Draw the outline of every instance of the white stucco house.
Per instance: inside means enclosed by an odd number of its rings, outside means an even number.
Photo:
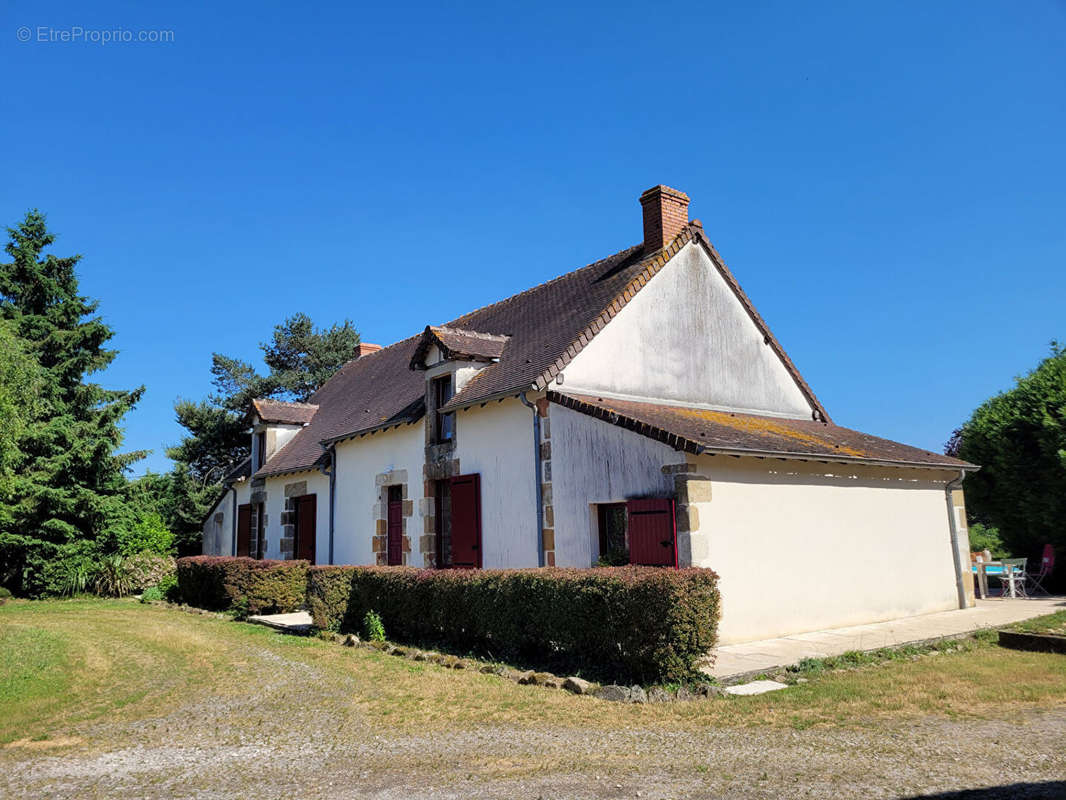
[[[227,490],[204,521],[204,553],[274,558],[306,558],[318,564],[406,564],[421,567],[592,567],[601,557],[644,564],[709,566],[720,574],[723,642],[734,642],[962,607],[973,603],[961,483],[970,463],[836,426],[711,244],[698,221],[688,221],[688,196],[659,185],[642,194],[644,241],[592,264],[384,348],[366,344],[306,405],[260,399],[251,408],[252,459],[227,477]]]

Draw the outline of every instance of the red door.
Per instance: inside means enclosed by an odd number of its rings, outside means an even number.
[[[295,503],[296,509],[296,540],[294,544],[295,559],[303,559],[315,564],[316,512],[316,495],[306,495],[297,498]]]
[[[450,487],[451,515],[450,539],[451,543],[451,566],[461,568],[480,568],[482,564],[481,557],[481,548],[480,486],[479,475],[453,476]]]
[[[632,564],[677,567],[676,540],[676,531],[673,499],[650,499],[632,500],[627,502],[630,560]]]
[[[250,552],[251,518],[251,504],[243,504],[238,507],[237,532],[236,555],[242,557],[248,557]]]
[[[387,564],[391,566],[398,566],[403,564],[402,540],[403,533],[402,498],[402,486],[390,486],[388,490],[387,519]]]

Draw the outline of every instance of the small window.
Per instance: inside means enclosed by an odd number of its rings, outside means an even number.
[[[454,436],[454,412],[443,412],[439,410],[451,400],[454,394],[451,375],[445,375],[432,380],[433,399],[436,416],[435,422],[434,441],[438,443],[451,441]]]
[[[266,462],[266,431],[261,431],[256,434],[256,468],[257,470],[263,466]]]
[[[627,508],[625,503],[598,504],[599,558],[599,564],[616,566],[630,563],[629,553]]]

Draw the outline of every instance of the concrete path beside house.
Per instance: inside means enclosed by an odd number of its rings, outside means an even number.
[[[714,665],[705,671],[720,680],[769,671],[791,665],[807,657],[827,657],[854,650],[863,651],[965,634],[979,629],[1001,626],[1066,609],[1066,597],[1026,599],[979,599],[975,608],[941,612],[864,625],[823,630],[772,639],[722,646],[717,649]]]

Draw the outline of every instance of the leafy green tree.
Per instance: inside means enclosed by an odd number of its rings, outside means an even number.
[[[143,457],[144,452],[116,454],[122,442],[121,419],[137,402],[145,389],[107,390],[86,378],[109,365],[117,353],[104,347],[114,333],[96,314],[98,303],[80,295],[75,268],[81,256],[58,257],[44,252],[55,240],[42,213],[33,209],[17,227],[8,229],[10,239],[5,248],[12,261],[0,265],[0,317],[13,331],[25,353],[36,362],[38,379],[37,403],[30,408],[17,444],[20,467],[14,478],[0,534],[2,579],[11,580],[11,553],[22,553],[24,569],[35,570],[63,555],[56,548],[75,548],[82,558],[89,547],[105,553],[113,550],[119,532],[129,519],[124,504],[127,466]]]
[[[218,495],[223,478],[250,455],[250,438],[245,417],[252,399],[267,397],[305,403],[352,355],[360,339],[350,320],[322,329],[316,328],[308,315],[299,312],[275,327],[270,341],[259,344],[268,373],[262,374],[249,362],[216,353],[212,356],[211,372],[214,392],[202,401],[180,400],[175,406],[176,419],[189,433],[179,444],[167,450],[168,456],[176,462],[167,496],[164,517],[177,536],[179,551],[190,552],[199,549],[202,518]]]
[[[1066,349],[1052,341],[1050,355],[1029,373],[1016,379],[1014,387],[982,404],[955,434],[948,446],[948,452],[981,466],[981,470],[967,478],[965,485],[967,505],[971,521],[997,528],[1006,549],[1018,555],[1037,554],[1043,544],[1050,543],[1060,550],[1066,547],[1066,423]]]

